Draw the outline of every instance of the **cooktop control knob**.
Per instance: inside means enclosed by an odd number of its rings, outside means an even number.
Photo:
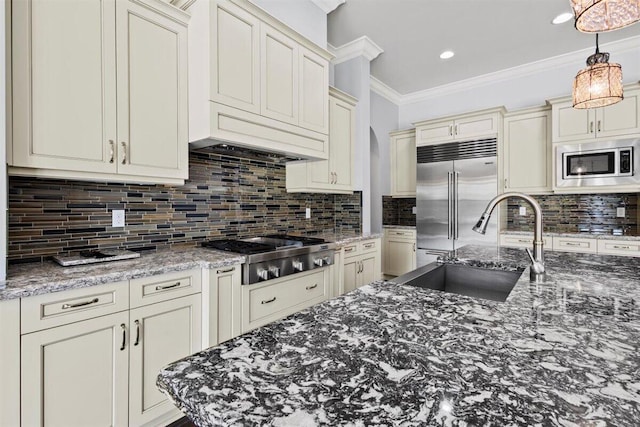
[[[329,265],[331,264],[331,260],[329,256],[325,257],[323,257],[324,265]]]
[[[269,272],[272,278],[279,278],[280,276],[280,268],[274,266],[270,266],[269,268]]]
[[[324,262],[322,258],[317,258],[315,259],[314,260],[314,264],[319,267],[321,267],[323,266],[323,262]]]
[[[301,272],[304,270],[304,266],[301,260],[294,260],[293,263],[293,267],[295,271]]]
[[[268,280],[269,278],[269,271],[265,269],[259,268],[257,271],[257,275],[260,280]]]

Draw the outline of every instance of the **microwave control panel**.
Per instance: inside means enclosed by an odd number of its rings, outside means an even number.
[[[632,166],[633,162],[632,161],[632,148],[626,149],[621,149],[619,155],[620,153],[620,175],[633,175]]]

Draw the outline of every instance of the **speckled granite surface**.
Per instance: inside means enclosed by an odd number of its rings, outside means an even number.
[[[383,228],[386,229],[401,229],[416,230],[416,226],[400,225],[383,225]]]
[[[157,252],[145,254],[135,259],[101,263],[83,266],[63,267],[53,262],[18,264],[9,266],[4,289],[0,284],[0,301],[90,286],[196,268],[216,268],[245,262],[243,255],[197,247],[193,248]],[[339,248],[347,244],[357,241],[381,237],[381,234],[340,234],[326,233],[320,236],[329,241],[335,241]]]
[[[25,297],[70,289],[79,288],[165,273],[196,268],[214,268],[241,263],[246,259],[242,256],[215,250],[200,248],[165,251],[147,254],[135,259],[72,267],[63,267],[53,262],[35,263],[13,265],[9,266],[7,285],[5,289],[0,290],[0,300]]]
[[[637,426],[640,419],[640,260],[620,257],[547,252],[548,283],[537,285],[528,283],[528,267],[504,304],[386,282],[377,282],[177,362],[161,370],[157,384],[199,425],[262,425],[287,426],[341,425],[356,426],[383,425],[478,425]],[[523,250],[471,247],[461,249],[455,262],[464,263],[476,260],[506,267],[529,264]]]

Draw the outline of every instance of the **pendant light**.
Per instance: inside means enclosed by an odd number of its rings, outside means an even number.
[[[575,28],[582,32],[593,33],[610,31],[622,28],[630,25],[640,20],[640,0],[571,0],[571,4],[575,14]]]
[[[614,104],[623,100],[622,74],[621,65],[614,63],[608,63],[609,53],[600,53],[598,43],[598,34],[596,34],[596,50],[594,54],[589,56],[586,60],[587,68],[580,70],[574,79],[573,88],[573,107],[577,109],[596,108]]]

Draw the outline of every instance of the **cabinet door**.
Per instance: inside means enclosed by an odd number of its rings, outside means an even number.
[[[23,335],[21,348],[22,404],[22,426],[120,426],[127,425],[128,355],[129,344],[122,340],[129,320],[128,312],[122,312]]]
[[[204,322],[209,324],[208,341],[204,346],[212,346],[221,343],[241,334],[242,311],[241,274],[240,266],[224,267],[211,272],[209,288],[204,294],[207,298],[207,308],[203,307]]]
[[[21,167],[112,173],[116,172],[115,153],[116,125],[116,91],[115,0],[71,1],[22,0],[12,2],[12,21],[13,159],[8,159],[11,165]]]
[[[214,14],[217,25],[212,32],[212,51],[211,58],[212,64],[211,89],[213,101],[258,114],[260,113],[260,51],[260,29],[258,19],[237,6],[227,1],[220,1],[215,4]]]
[[[303,47],[299,46],[299,77],[300,83],[299,92],[299,126],[312,130],[326,134],[328,133],[329,120],[328,103],[328,62],[323,58]]]
[[[416,171],[417,165],[415,136],[399,136],[392,139],[391,156],[391,168],[392,196],[403,196],[416,197]]]
[[[530,113],[505,118],[505,154],[504,165],[505,191],[517,191],[529,193],[534,192],[546,192],[551,191],[551,173],[549,165],[551,160],[550,124],[550,115],[548,111]]]
[[[397,276],[404,274],[415,269],[416,262],[415,243],[404,239],[399,239],[391,237],[387,237],[384,248],[385,252],[385,269],[384,273]]]
[[[139,3],[131,1],[117,2],[118,106],[118,172],[122,174],[163,178],[188,178],[187,55],[187,29],[185,25],[151,10]]]
[[[266,24],[261,24],[261,31],[261,115],[298,126],[299,76],[298,45],[291,39]]]
[[[343,275],[343,281],[344,293],[349,292],[353,290],[358,286],[358,282],[360,265],[360,259],[356,257],[346,258],[344,262]]]
[[[366,285],[380,279],[380,263],[376,258],[376,254],[369,255],[363,256],[360,262],[361,264],[361,269],[360,276],[358,279],[358,286]]]
[[[604,138],[621,136],[640,133],[640,91],[630,91],[624,95],[623,100],[615,104],[597,109],[596,114],[596,134],[598,138]]]
[[[572,141],[577,140],[590,139],[595,136],[595,129],[594,125],[595,111],[588,109],[574,109],[571,101],[553,105],[552,110],[552,142],[557,142]]]
[[[454,123],[450,120],[444,121],[425,124],[417,127],[416,130],[416,143],[418,146],[444,142],[453,140]]]
[[[197,294],[130,310],[130,336],[129,425],[142,425],[177,409],[166,396],[157,389],[156,382],[158,374],[162,367],[181,358],[201,350],[201,295]]]
[[[355,106],[337,99],[331,99],[330,104],[330,160],[334,177],[334,187],[340,190],[353,191],[352,167],[354,160],[354,151],[353,146],[355,138]]]
[[[495,113],[483,115],[459,118],[454,121],[453,134],[455,139],[460,140],[490,135],[498,132],[499,118],[499,114]]]

